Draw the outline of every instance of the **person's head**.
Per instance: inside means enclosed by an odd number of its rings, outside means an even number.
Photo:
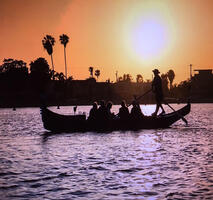
[[[132,102],[133,107],[140,107],[139,102],[135,100]]]
[[[153,72],[155,76],[159,74],[160,73],[158,69],[155,69],[151,72]]]
[[[105,106],[105,101],[103,100],[100,101],[100,106],[103,107]]]
[[[137,104],[136,100],[135,101],[134,99],[132,103],[133,107],[137,106]]]
[[[122,107],[126,107],[126,103],[125,100],[122,100],[121,105]]]
[[[112,108],[112,102],[110,100],[107,104],[107,108],[110,109]]]
[[[97,109],[98,105],[97,106],[97,102],[94,102],[93,104],[93,108]]]

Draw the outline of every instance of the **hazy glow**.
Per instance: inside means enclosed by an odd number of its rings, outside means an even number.
[[[176,43],[177,29],[174,23],[174,19],[168,5],[162,2],[158,1],[147,1],[136,8],[135,6],[128,18],[125,29],[124,37],[123,37],[126,49],[133,62],[138,63],[138,68],[147,71],[151,68],[156,65],[164,65],[165,61],[169,62],[168,58],[173,50]]]
[[[152,69],[156,67],[160,69],[161,73],[166,73],[169,69],[173,69],[176,75],[174,81],[177,83],[189,77],[189,64],[193,64],[193,69],[197,68],[199,69],[212,68],[213,36],[213,23],[210,23],[213,18],[213,0],[208,0],[204,1],[198,0],[136,0],[132,1],[128,0],[92,0],[88,1],[78,0],[18,0],[0,0],[0,24],[1,28],[0,47],[0,65],[4,58],[8,58],[21,59],[29,63],[39,57],[45,57],[50,64],[51,62],[50,57],[43,48],[41,41],[46,34],[49,34],[56,38],[56,43],[54,47],[53,58],[56,72],[64,72],[64,60],[63,47],[58,40],[60,34],[66,34],[70,37],[70,41],[67,46],[67,61],[68,75],[72,75],[76,79],[84,79],[89,77],[88,67],[91,66],[101,71],[99,81],[106,81],[109,77],[111,81],[115,81],[115,74],[117,70],[120,77],[125,73],[130,73],[135,80],[136,74],[143,74],[144,80],[152,78]]]
[[[138,23],[132,31],[131,38],[131,44],[134,51],[141,56],[142,59],[152,59],[157,56],[159,56],[166,47],[168,43],[168,37],[166,31],[166,27],[158,22],[153,20],[149,20]]]

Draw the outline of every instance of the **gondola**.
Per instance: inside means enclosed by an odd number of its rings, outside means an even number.
[[[191,104],[187,103],[184,107],[174,112],[162,115],[159,115],[155,117],[149,116],[145,116],[140,119],[135,119],[121,120],[117,118],[100,122],[100,121],[96,122],[87,120],[85,115],[62,115],[54,112],[50,110],[45,106],[41,107],[41,114],[44,128],[52,132],[76,132],[99,131],[104,131],[129,130],[152,129],[165,128],[169,127],[176,122],[181,119],[190,112]]]

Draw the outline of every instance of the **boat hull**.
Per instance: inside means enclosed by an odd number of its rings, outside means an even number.
[[[46,129],[53,132],[77,132],[96,131],[100,131],[107,132],[105,131],[126,130],[131,130],[148,129],[167,128],[183,117],[189,113],[191,108],[191,104],[189,103],[179,110],[168,114],[162,115],[155,117],[150,116],[146,116],[141,119],[130,119],[125,121],[118,119],[100,122],[101,121],[95,122],[86,120],[86,115],[63,115],[53,112],[45,107],[41,107],[41,114],[44,127]]]

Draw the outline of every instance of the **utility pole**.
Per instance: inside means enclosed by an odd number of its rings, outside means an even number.
[[[118,72],[117,70],[115,76],[116,74],[116,82],[118,82]]]
[[[188,65],[190,66],[190,80],[192,80],[192,64]]]

